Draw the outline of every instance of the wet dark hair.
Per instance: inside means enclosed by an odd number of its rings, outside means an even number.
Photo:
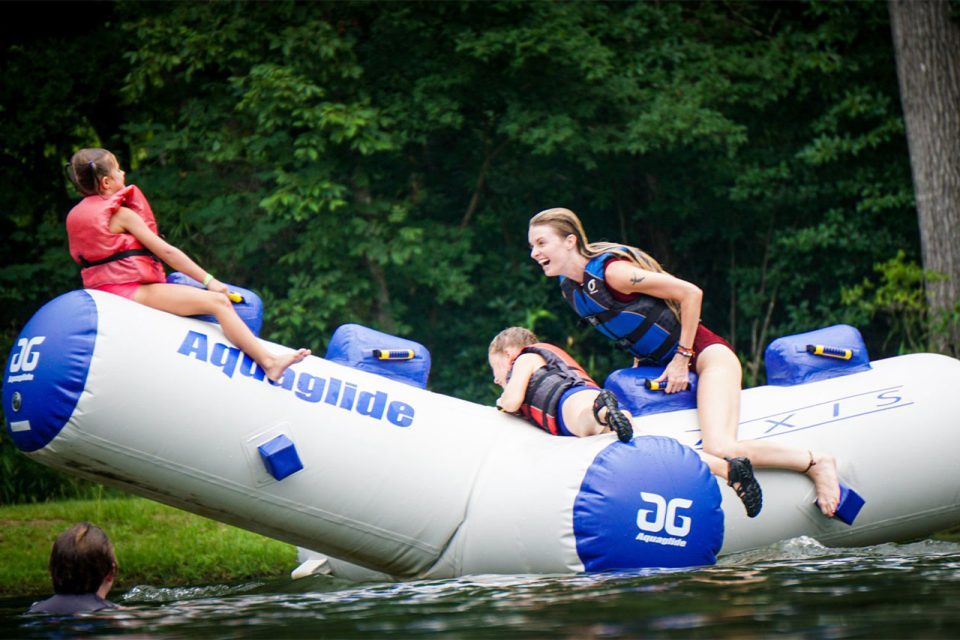
[[[104,531],[98,527],[87,522],[81,522],[69,528],[58,536],[53,546],[49,563],[49,568],[55,592],[59,594],[78,594],[95,593],[100,587],[103,581],[116,565],[113,547]]]
[[[98,148],[85,148],[76,152],[65,167],[68,177],[80,193],[86,196],[98,194],[100,178],[109,174],[113,167],[114,157],[112,153],[104,149]]]

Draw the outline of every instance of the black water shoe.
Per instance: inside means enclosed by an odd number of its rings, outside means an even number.
[[[633,429],[632,424],[625,414],[620,410],[617,398],[611,391],[604,389],[598,395],[593,406],[593,413],[598,423],[605,426],[610,425],[616,433],[620,441],[625,443],[631,441],[633,437]],[[607,409],[606,420],[600,419],[600,411],[603,407]]]
[[[762,490],[754,475],[752,465],[748,458],[743,457],[725,458],[728,463],[728,486],[732,487],[745,506],[748,517],[752,518],[757,516],[762,508]]]

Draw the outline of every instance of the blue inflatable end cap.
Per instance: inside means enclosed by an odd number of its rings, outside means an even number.
[[[573,524],[577,554],[588,572],[645,568],[690,567],[715,564],[724,536],[724,517],[719,486],[709,469],[694,450],[671,438],[659,436],[645,436],[627,444],[616,442],[599,452],[585,473],[573,507]]]
[[[866,502],[856,491],[846,485],[840,484],[840,501],[834,517],[848,525],[852,525],[855,519]]]
[[[279,435],[264,444],[259,446],[258,450],[268,472],[277,480],[281,480],[304,468],[293,442],[286,435]]]

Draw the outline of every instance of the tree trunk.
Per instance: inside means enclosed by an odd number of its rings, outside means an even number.
[[[931,311],[931,348],[939,352],[960,355],[960,322],[957,317],[960,300],[960,22],[950,17],[950,0],[888,0],[903,111],[905,120],[919,223],[924,270],[945,274],[946,280],[927,280],[927,297]],[[943,318],[950,320],[944,327]]]

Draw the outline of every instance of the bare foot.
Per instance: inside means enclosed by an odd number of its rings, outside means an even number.
[[[273,356],[270,363],[264,369],[267,377],[274,382],[278,382],[281,378],[285,370],[291,365],[301,361],[311,354],[311,350],[302,348],[294,352],[286,354]]]
[[[817,495],[817,503],[822,513],[828,517],[833,517],[839,505],[840,491],[835,458],[831,454],[811,454],[814,463],[806,473],[814,483]]]

